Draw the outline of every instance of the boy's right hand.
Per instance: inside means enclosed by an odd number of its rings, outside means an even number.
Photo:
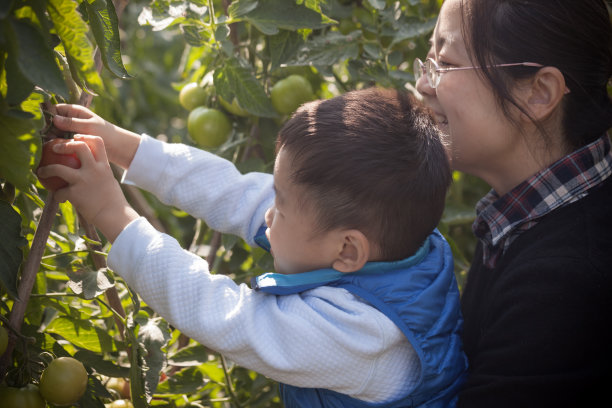
[[[90,223],[95,225],[111,243],[129,223],[138,217],[137,213],[130,207],[108,163],[103,140],[98,137],[76,134],[74,140],[54,145],[53,150],[59,154],[76,154],[81,164],[80,168],[73,168],[59,164],[51,164],[38,168],[38,176],[45,178],[56,176],[61,178],[67,182],[68,186],[55,191],[55,197],[60,203],[69,200],[84,218]]]
[[[135,133],[119,127],[105,120],[88,109],[80,105],[58,104],[54,107],[56,107],[58,114],[53,117],[53,124],[60,130],[87,135],[98,136],[104,140],[107,156],[110,161],[126,169],[128,168],[135,154],[140,142],[140,136]]]

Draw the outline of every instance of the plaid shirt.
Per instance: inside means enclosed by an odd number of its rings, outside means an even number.
[[[474,234],[483,242],[483,264],[491,269],[510,245],[520,234],[534,226],[541,217],[554,210],[585,197],[591,189],[603,181],[612,174],[612,154],[609,137],[605,135],[595,141],[562,158],[550,166],[521,183],[501,198],[492,190],[477,203],[476,210],[477,215],[472,227]]]

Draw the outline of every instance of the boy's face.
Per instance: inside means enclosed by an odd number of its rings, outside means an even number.
[[[277,156],[274,169],[274,185],[276,193],[275,204],[266,212],[265,219],[267,226],[266,235],[271,245],[271,253],[274,258],[275,271],[279,273],[292,274],[324,268],[330,268],[335,259],[335,255],[342,250],[342,242],[333,231],[315,234],[316,228],[316,219],[312,207],[312,203],[300,204],[301,200],[308,199],[306,188],[293,183],[290,178],[292,167],[292,157],[282,147]]]

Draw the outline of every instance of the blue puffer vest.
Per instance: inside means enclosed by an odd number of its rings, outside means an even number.
[[[368,403],[328,389],[302,388],[281,383],[281,394],[285,407],[374,408],[397,408],[401,407],[444,408],[456,406],[456,395],[465,378],[467,367],[467,360],[463,352],[461,338],[463,320],[460,311],[459,293],[453,270],[453,260],[449,245],[436,229],[428,238],[416,254],[409,258],[395,262],[370,262],[357,272],[344,274],[332,269],[326,269],[291,275],[268,273],[254,278],[252,284],[255,289],[278,295],[298,293],[323,285],[341,287],[367,301],[392,320],[402,331],[415,350],[420,360],[421,370],[416,386],[406,395],[388,403]],[[255,240],[262,247],[269,250],[269,244],[261,228]]]

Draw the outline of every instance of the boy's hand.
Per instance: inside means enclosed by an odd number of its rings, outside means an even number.
[[[126,169],[128,168],[135,154],[140,142],[140,136],[134,133],[114,125],[108,122],[88,109],[80,105],[58,104],[54,106],[56,107],[58,114],[53,117],[53,124],[60,130],[101,137],[104,141],[108,157],[110,161]]]
[[[69,186],[55,191],[55,197],[59,202],[70,201],[87,221],[99,228],[104,235],[112,243],[119,234],[132,220],[138,218],[138,214],[130,207],[108,163],[103,140],[99,137],[80,135],[75,135],[74,140],[53,146],[56,152],[62,154],[76,154],[81,163],[81,168],[75,169],[58,164],[49,165],[39,168],[38,172],[39,176],[44,177],[59,176],[67,182]]]

